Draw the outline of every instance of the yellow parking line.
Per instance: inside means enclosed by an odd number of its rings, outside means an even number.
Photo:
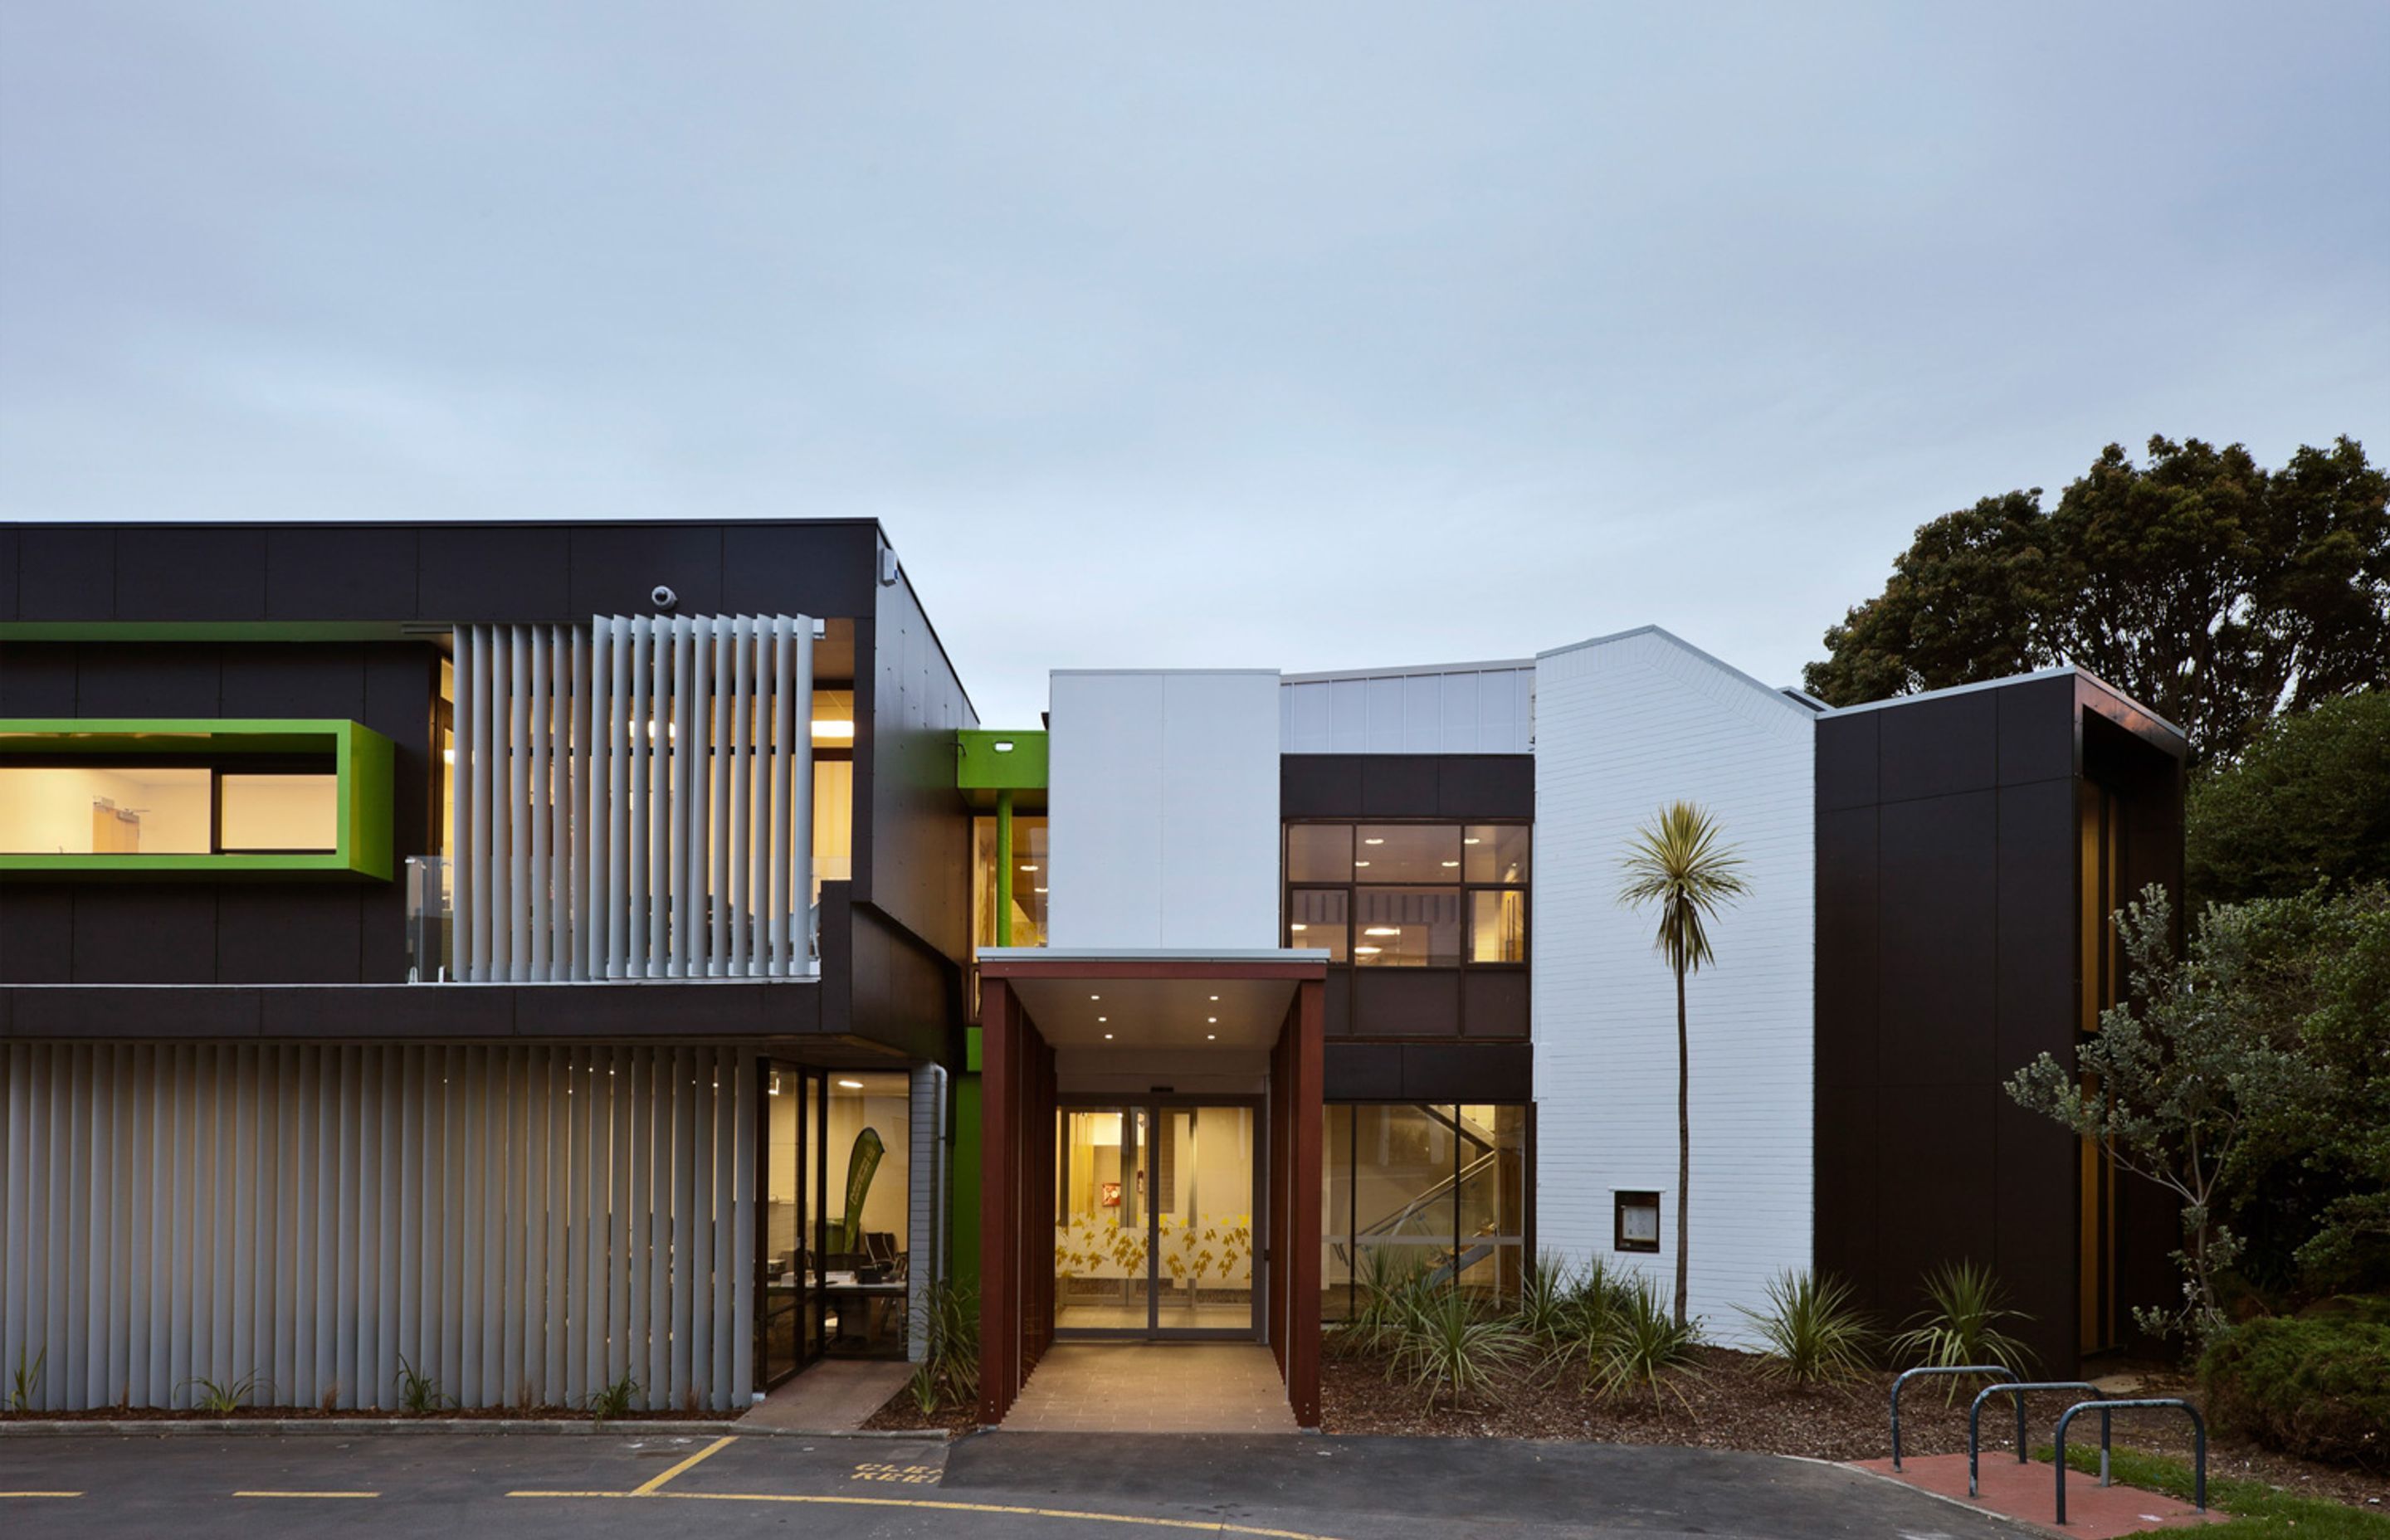
[[[821,1495],[755,1495],[653,1491],[643,1488],[636,1492],[557,1491],[518,1491],[508,1494],[511,1497],[599,1498],[650,1496],[671,1499],[912,1508],[1107,1523],[1259,1537],[1263,1540],[1334,1540],[1327,1535],[1205,1520],[1198,1521],[939,1499],[897,1498]]]
[[[244,1498],[289,1498],[360,1499],[377,1498],[381,1495],[378,1492],[357,1491],[293,1491],[273,1490],[238,1490],[232,1495]]]
[[[79,1491],[0,1491],[0,1499],[14,1498],[78,1498],[85,1495]]]
[[[636,1488],[630,1495],[636,1496],[657,1495],[666,1482],[677,1477],[736,1441],[735,1437],[726,1435],[716,1440],[713,1444],[679,1462]]]

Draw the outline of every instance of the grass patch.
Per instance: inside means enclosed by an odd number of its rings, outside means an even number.
[[[2193,1531],[2204,1540],[2246,1540],[2259,1536],[2295,1536],[2302,1540],[2390,1540],[2390,1518],[2334,1502],[2292,1495],[2257,1482],[2217,1477],[2211,1472],[2207,1493],[2209,1507],[2232,1516],[2228,1521]],[[2110,1468],[2115,1482],[2191,1502],[2193,1491],[2193,1470],[2188,1462],[2119,1447],[2114,1450]],[[2097,1479],[2100,1460],[2095,1433],[2088,1447],[2069,1438],[2069,1469]],[[2053,1447],[2045,1444],[2037,1447],[2034,1457],[2045,1464],[2052,1460]]]

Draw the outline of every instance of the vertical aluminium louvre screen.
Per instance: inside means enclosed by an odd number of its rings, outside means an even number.
[[[254,1378],[251,1404],[397,1409],[402,1362],[463,1406],[581,1406],[591,1393],[628,1377],[643,1407],[744,1407],[752,1388],[757,1088],[753,1057],[730,1048],[13,1044],[0,1048],[0,1363],[40,1369],[33,1407],[191,1406],[200,1379],[225,1385]]]
[[[597,617],[590,627],[480,625],[456,627],[452,791],[456,950],[460,978],[475,982],[796,977],[812,973],[811,710],[813,622],[804,616]]]

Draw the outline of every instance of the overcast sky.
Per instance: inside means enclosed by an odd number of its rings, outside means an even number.
[[[2390,458],[2390,5],[883,5],[0,0],[0,519],[880,517],[988,721],[1030,720],[1052,666],[1261,665],[1306,670],[1513,656],[1653,621],[1771,682],[1788,682],[1925,519],[2014,485],[2062,486],[2107,443],[2163,432],[2246,442],[2265,462],[2345,431]]]

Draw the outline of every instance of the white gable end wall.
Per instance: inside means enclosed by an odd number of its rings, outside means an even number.
[[[1533,982],[1538,1160],[1536,1225],[1541,1244],[1575,1261],[1593,1255],[1646,1272],[1670,1289],[1678,1221],[1675,1009],[1672,977],[1652,946],[1655,917],[1620,906],[1621,861],[1634,834],[1664,803],[1685,798],[1708,809],[1742,859],[1752,894],[1720,917],[1712,932],[1718,961],[1691,979],[1689,990],[1691,1093],[1690,1307],[1715,1340],[1738,1344],[1751,1334],[1736,1305],[1758,1306],[1774,1274],[1810,1265],[1813,1213],[1814,713],[1664,633],[1651,628],[1542,656],[1536,676],[1536,829]],[[1613,1252],[1613,1194],[1620,1189],[1661,1192],[1663,1226],[1658,1254]]]

